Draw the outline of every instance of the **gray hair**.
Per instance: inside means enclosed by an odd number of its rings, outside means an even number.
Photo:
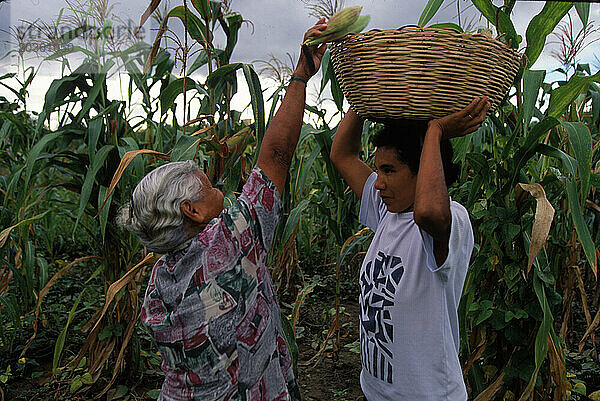
[[[184,226],[185,217],[181,211],[180,206],[183,201],[188,200],[195,202],[201,200],[202,181],[195,173],[200,168],[193,162],[189,160],[184,162],[172,162],[159,167],[147,174],[136,187],[131,197],[131,203],[120,209],[117,218],[117,223],[129,231],[138,235],[143,245],[151,251],[164,254],[176,249],[189,239],[189,235]]]

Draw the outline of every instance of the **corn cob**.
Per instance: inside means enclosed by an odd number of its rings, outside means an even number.
[[[323,32],[323,34],[331,34],[342,30],[354,23],[360,14],[363,6],[352,6],[339,11],[330,18],[327,24],[327,28]]]
[[[338,40],[350,33],[358,33],[362,31],[368,24],[370,20],[370,15],[360,15],[353,24],[342,30],[325,35],[322,35],[317,38],[304,42],[308,46],[312,46],[323,43]]]
[[[362,6],[351,6],[353,7],[348,7],[341,10],[331,17],[327,23],[327,28],[321,33],[320,37],[331,35],[337,32],[345,30],[353,24],[358,18],[362,9]],[[302,44],[307,44],[312,40],[307,40]]]

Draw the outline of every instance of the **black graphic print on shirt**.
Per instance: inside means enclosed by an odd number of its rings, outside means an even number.
[[[404,267],[400,257],[389,255],[379,251],[374,260],[369,261],[361,275],[360,280],[361,359],[363,367],[372,375],[382,380],[392,384],[392,366],[391,361],[393,357],[390,347],[393,342],[393,325],[391,319],[391,310],[394,304],[394,295],[404,272]]]

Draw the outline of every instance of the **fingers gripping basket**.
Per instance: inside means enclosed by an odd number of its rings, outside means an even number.
[[[492,110],[498,105],[510,87],[520,66],[521,55],[501,42],[480,34],[463,34],[452,29],[405,27],[392,30],[373,30],[358,34],[350,34],[332,44],[330,50],[334,71],[341,87],[353,110],[363,117],[376,121],[405,118],[423,120],[441,117],[466,107],[476,96],[489,95]]]

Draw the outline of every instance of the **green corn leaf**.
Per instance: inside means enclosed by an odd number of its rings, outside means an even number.
[[[90,164],[93,164],[93,159],[96,153],[96,149],[99,138],[102,131],[103,125],[103,121],[102,117],[97,117],[90,120],[88,124],[88,153]]]
[[[59,335],[56,341],[54,350],[53,365],[53,372],[58,374],[58,366],[60,359],[64,346],[68,329],[71,322],[75,314],[75,312],[80,302],[82,297],[86,293],[86,288],[84,288],[73,305],[69,313],[67,321],[64,328]]]
[[[511,43],[511,47],[516,48],[520,41],[520,39],[516,32],[513,24],[508,15],[501,9],[492,4],[491,0],[473,0],[473,3],[486,19],[496,27],[499,33],[504,34],[506,39],[507,43]]]
[[[567,132],[577,163],[578,169],[577,173],[580,180],[580,187],[581,191],[580,196],[581,202],[585,202],[585,200],[589,191],[590,181],[590,176],[592,168],[593,142],[591,134],[588,127],[584,123],[576,122],[560,122]]]
[[[327,66],[328,70],[327,71],[328,76],[329,74],[330,87],[333,99],[339,111],[342,112],[343,110],[343,105],[344,95],[336,77],[333,67],[333,63],[329,62]]]
[[[16,228],[29,224],[42,218],[51,211],[49,209],[43,213],[32,217],[27,219],[22,220],[16,224],[5,229],[0,232],[0,248],[2,248],[6,242],[11,231]],[[8,263],[7,261],[3,263]]]
[[[160,93],[161,115],[164,115],[171,107],[174,103],[178,96],[182,94],[185,86],[185,91],[195,90],[203,94],[207,94],[205,90],[198,87],[195,81],[192,78],[186,77],[177,79],[169,83],[167,87]]]
[[[67,55],[77,53],[82,53],[91,58],[95,58],[97,56],[93,52],[80,46],[67,46],[46,57],[44,60],[46,61],[50,61],[67,56]]]
[[[322,94],[323,91],[330,79],[331,78],[330,73],[329,64],[330,66],[331,61],[329,49],[327,49],[324,54],[321,61],[321,68],[322,76],[321,80],[320,91],[319,93]]]
[[[208,63],[208,56],[205,50],[203,49],[201,50],[200,50],[198,55],[195,60],[192,64],[192,66],[188,68],[187,74],[190,75],[194,72]]]
[[[582,209],[577,191],[577,187],[575,178],[577,171],[577,160],[559,149],[548,145],[538,144],[535,149],[539,153],[561,160],[564,169],[563,173],[568,174],[565,183],[565,187],[567,194],[567,198],[574,226],[579,240],[582,245],[585,255],[593,270],[596,271],[597,265],[597,256],[595,250],[595,246],[587,225],[584,218]]]
[[[432,19],[437,12],[441,6],[444,0],[429,0],[426,5],[425,8],[419,17],[418,26],[423,27]]]
[[[547,37],[572,7],[572,2],[561,2],[547,1],[542,11],[531,20],[527,28],[526,33],[527,48],[525,52],[525,56],[527,61],[527,68],[530,68],[538,58],[542,51]]]
[[[169,11],[168,17],[175,17],[179,18],[186,28],[191,37],[199,43],[212,42],[213,38],[212,33],[193,12],[189,8],[186,17],[186,11],[184,6],[178,6]],[[187,21],[187,27],[186,24],[186,19]]]
[[[228,25],[228,28],[226,32],[227,38],[227,43],[225,51],[227,58],[223,61],[228,63],[238,39],[238,32],[241,27],[243,22],[243,18],[241,14],[234,13],[225,17]]]
[[[38,133],[44,125],[45,119],[49,117],[53,110],[64,104],[65,98],[76,90],[77,86],[81,85],[82,86],[87,85],[85,82],[85,78],[82,74],[74,73],[70,75],[59,79],[54,79],[45,95],[45,98],[43,110],[38,117],[37,129]]]
[[[4,139],[8,136],[8,134],[13,126],[12,122],[8,120],[4,120],[2,123],[0,130],[0,144],[2,143]]]
[[[194,8],[198,11],[200,15],[203,20],[210,20],[211,18],[211,10],[209,2],[209,0],[192,0],[192,4]]]
[[[597,72],[594,76],[573,75],[566,84],[553,90],[552,91],[550,100],[546,115],[557,118],[563,114],[571,103],[583,92],[588,88],[589,84],[593,82],[600,82],[600,72]]]
[[[590,9],[590,3],[588,2],[576,2],[575,5],[576,10],[584,27],[587,26],[589,17]]]
[[[106,227],[108,221],[108,217],[114,191],[110,195],[100,213],[98,217],[100,225],[102,241],[105,239]],[[99,206],[103,204],[106,197],[107,191],[108,193],[108,188],[104,186],[100,186],[98,190],[98,204]]]
[[[34,166],[39,157],[40,153],[45,149],[48,144],[55,140],[62,135],[62,131],[57,131],[59,132],[50,133],[43,136],[40,139],[33,147],[29,153],[27,159],[25,166],[25,171],[24,184],[21,192],[23,197],[29,188],[29,183]]]
[[[42,257],[37,257],[36,259],[36,263],[38,267],[38,287],[36,288],[44,288],[44,287],[48,281],[49,273],[49,265],[47,261]]]
[[[548,349],[548,343],[552,330],[553,319],[543,284],[538,276],[539,274],[539,267],[536,267],[536,272],[534,275],[534,289],[543,312],[543,318],[536,335],[534,355],[535,355],[535,368],[527,387],[524,392],[519,401],[524,401],[529,398],[529,396],[535,385],[538,373],[547,355]]]
[[[582,246],[587,259],[595,273],[597,269],[597,258],[595,245],[588,227],[585,220],[577,192],[577,186],[575,180],[568,179],[566,183],[567,197],[571,213],[570,213],[576,230],[577,236]]]
[[[321,150],[320,146],[317,144],[313,149],[307,160],[303,162],[298,170],[298,177],[295,181],[295,185],[293,195],[295,197],[299,196],[302,192],[307,178],[310,171],[316,159],[319,155]]]
[[[208,87],[213,89],[222,81],[231,74],[234,73],[237,69],[242,68],[243,63],[234,63],[228,64],[220,67],[214,71],[207,77],[206,84]]]
[[[537,99],[538,99],[539,90],[545,78],[545,70],[525,70],[523,76],[523,120],[526,134],[528,131],[529,125],[534,114]]]
[[[282,243],[285,244],[287,243],[296,227],[299,224],[302,213],[307,207],[310,204],[309,199],[305,199],[299,204],[291,211],[289,216],[286,222],[282,237]]]
[[[113,60],[108,60],[101,70],[98,74],[93,74],[94,84],[87,96],[82,108],[78,114],[77,120],[78,124],[88,113],[90,109],[94,104],[104,88],[106,84],[106,78],[109,71],[115,63]],[[103,94],[105,98],[107,94]]]
[[[592,173],[590,179],[590,184],[596,188],[600,188],[600,174],[598,173]]]
[[[277,109],[277,107],[279,103],[283,96],[282,97],[281,93],[284,88],[283,86],[280,86],[271,96],[269,100],[271,101],[271,107],[269,113],[268,119],[266,125],[268,126],[271,122]]]
[[[73,234],[74,234],[90,198],[93,187],[98,172],[103,165],[109,153],[115,147],[112,145],[104,145],[96,154],[93,159],[94,160],[87,171],[85,179],[81,189],[79,207],[75,224],[73,230]]]
[[[297,377],[298,371],[298,366],[297,368],[298,360],[298,348],[293,328],[288,318],[285,314],[281,313],[280,315],[282,326],[282,333],[289,351],[294,373]]]
[[[249,64],[243,64],[242,67],[247,84],[249,89],[254,120],[257,146],[259,150],[266,130],[263,94],[259,78],[253,67]],[[254,152],[256,153],[255,157],[258,158],[258,152]],[[257,163],[255,159],[253,163]]]
[[[199,145],[201,141],[201,138],[184,135],[179,138],[176,144],[171,153],[171,161],[180,161],[193,160],[197,152]]]

